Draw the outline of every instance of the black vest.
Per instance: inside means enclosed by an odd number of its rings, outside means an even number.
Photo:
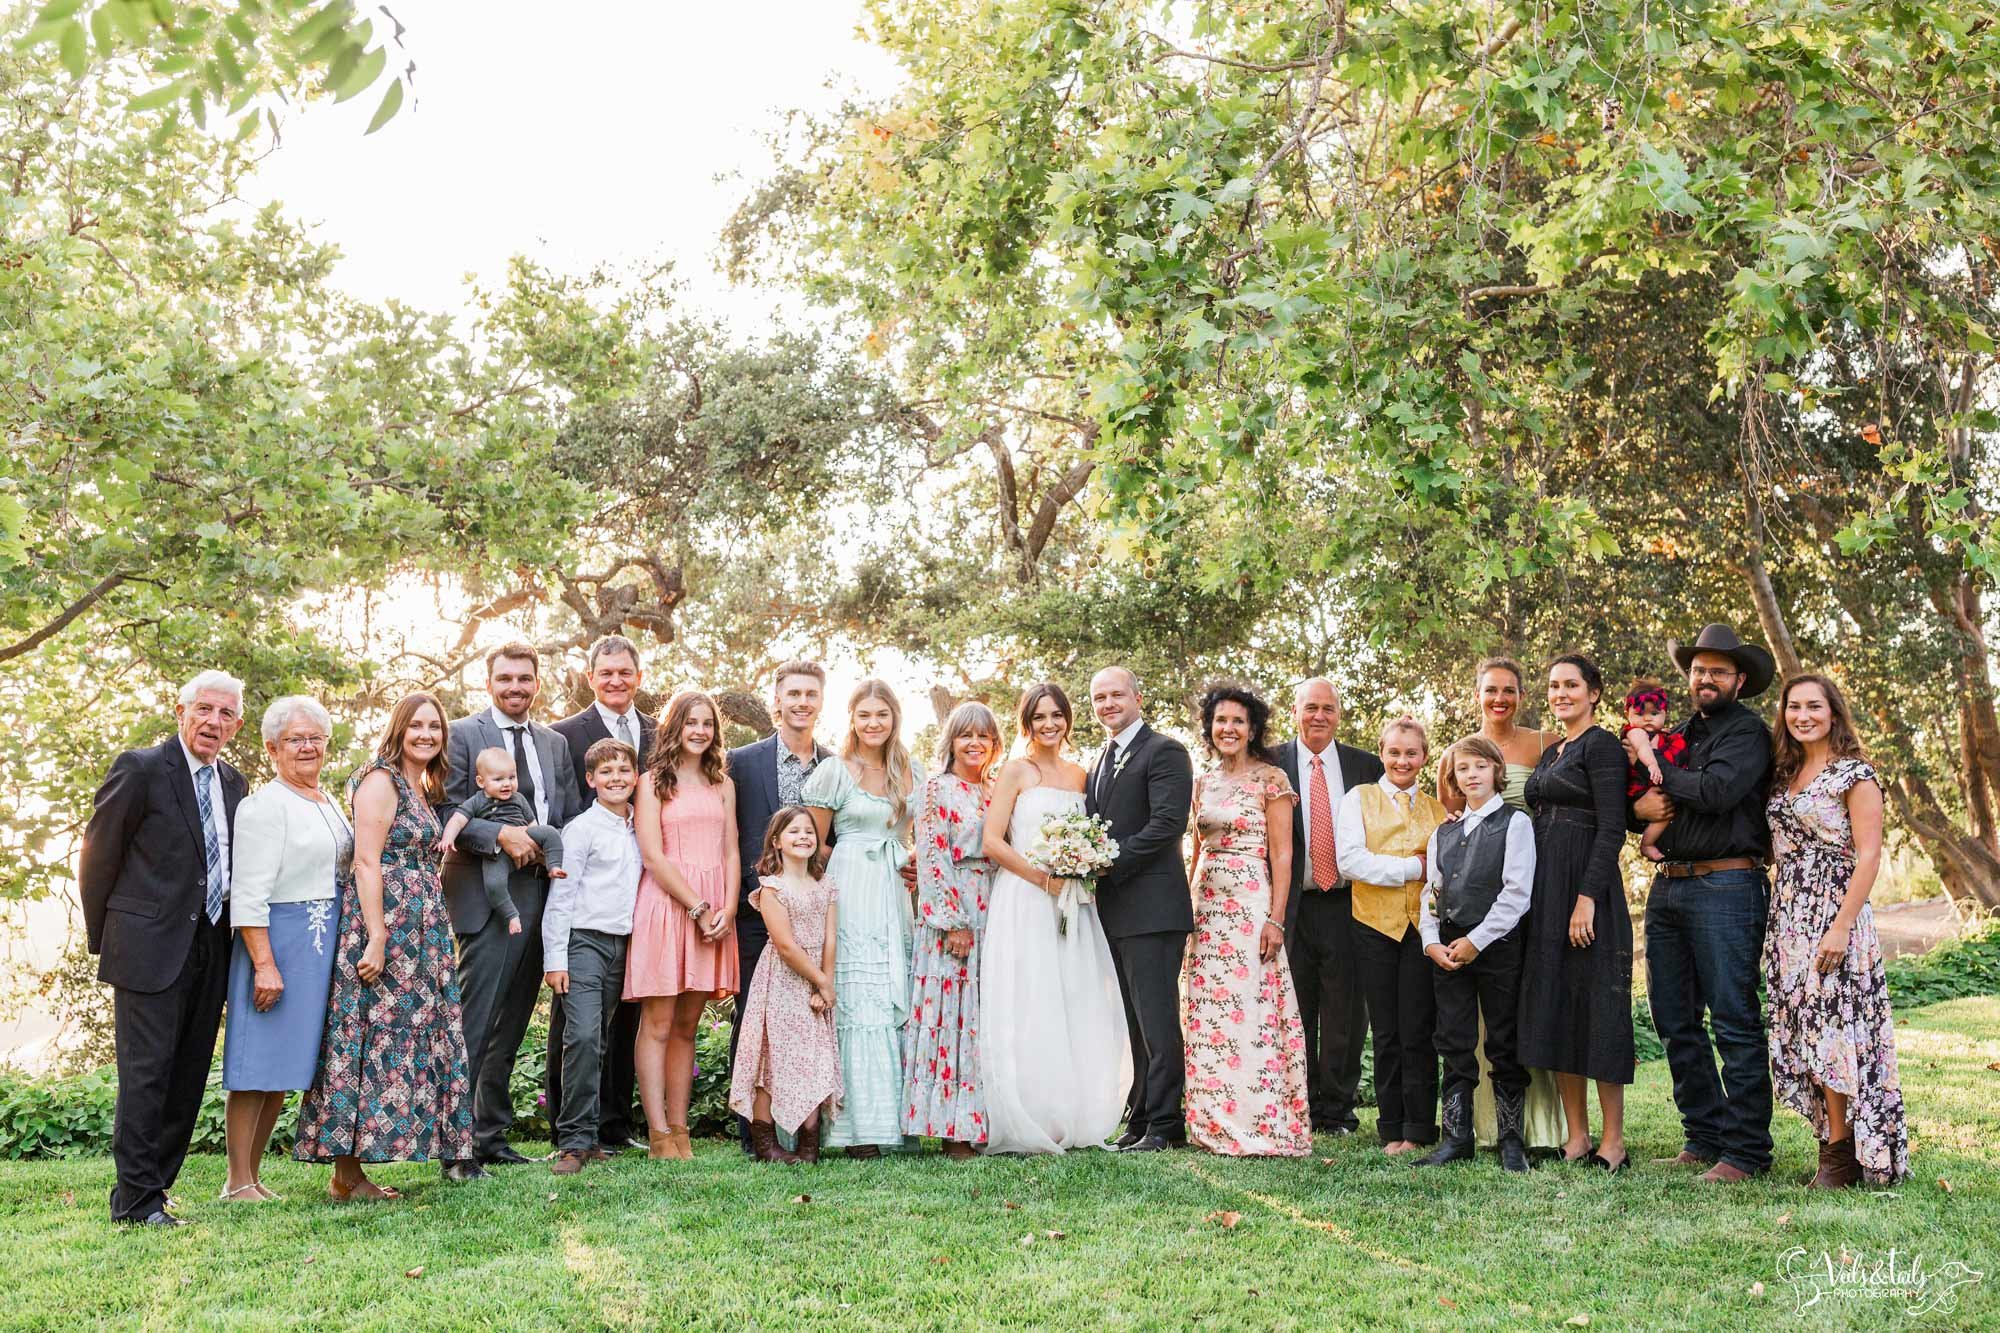
[[[1508,828],[1513,818],[1526,816],[1513,806],[1503,805],[1499,811],[1481,818],[1467,833],[1467,820],[1442,824],[1437,831],[1437,866],[1441,882],[1437,904],[1437,916],[1467,931],[1481,924],[1502,890]]]

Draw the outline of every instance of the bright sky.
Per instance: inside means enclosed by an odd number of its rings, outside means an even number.
[[[572,0],[561,7],[521,0],[389,0],[415,68],[415,99],[382,132],[364,137],[380,88],[337,107],[323,102],[294,115],[253,185],[252,204],[276,199],[344,250],[337,281],[362,299],[398,298],[427,310],[459,310],[467,272],[497,281],[510,254],[525,253],[559,271],[672,260],[693,304],[723,317],[742,336],[755,336],[775,308],[774,293],[732,289],[714,270],[715,241],[726,218],[772,161],[763,140],[792,108],[836,108],[845,92],[880,93],[896,83],[894,62],[858,38],[859,0],[744,0],[724,5],[655,0]]]

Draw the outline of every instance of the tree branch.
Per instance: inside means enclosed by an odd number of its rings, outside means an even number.
[[[58,634],[114,589],[130,578],[126,572],[115,572],[106,576],[74,602],[54,619],[24,638],[0,648],[0,661],[6,661],[32,651],[51,638]]]

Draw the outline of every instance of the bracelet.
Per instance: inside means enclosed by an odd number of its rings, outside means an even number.
[[[698,900],[686,909],[688,914],[692,919],[699,920],[708,909],[709,905],[703,900]]]
[[[1264,921],[1264,925],[1273,927],[1279,930],[1282,935],[1286,932],[1283,923],[1272,917],[1267,916]]]

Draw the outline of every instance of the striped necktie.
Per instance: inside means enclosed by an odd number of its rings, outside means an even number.
[[[212,765],[203,765],[195,772],[198,809],[203,831],[204,849],[207,866],[206,914],[211,925],[219,922],[224,894],[223,862],[211,791],[214,772]]]

